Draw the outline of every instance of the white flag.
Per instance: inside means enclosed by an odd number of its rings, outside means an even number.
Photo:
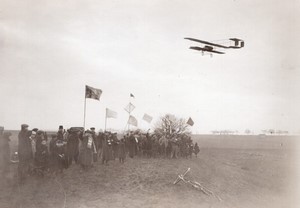
[[[130,114],[135,108],[135,106],[131,103],[129,103],[125,108],[126,111]]]
[[[128,120],[128,124],[130,124],[137,127],[138,123],[136,118],[130,115],[130,116]]]
[[[149,115],[145,113],[143,117],[143,121],[144,120],[149,123],[151,123],[151,122],[153,119],[154,118]]]
[[[106,117],[109,118],[117,118],[117,112],[111,110],[107,108],[106,109]]]

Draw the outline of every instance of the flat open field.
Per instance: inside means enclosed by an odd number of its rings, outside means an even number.
[[[92,208],[101,207],[124,207],[133,208],[170,207],[174,208],[199,207],[212,207],[243,208],[258,207],[265,208],[271,207],[279,208],[298,207],[294,200],[296,185],[296,179],[295,175],[298,164],[295,154],[297,147],[296,137],[267,137],[261,138],[257,136],[226,136],[198,135],[193,138],[199,145],[201,150],[198,158],[186,159],[168,159],[126,158],[125,164],[121,164],[117,161],[110,161],[109,166],[104,166],[97,162],[91,170],[82,173],[77,165],[73,165],[56,178],[47,176],[42,179],[31,178],[22,186],[18,186],[16,182],[16,164],[11,164],[11,175],[3,179],[0,192],[0,207],[49,208],[55,207],[59,208],[88,207]],[[179,173],[183,173],[189,166],[191,170],[185,178],[200,182],[216,194],[221,200],[213,196],[209,196],[183,182],[173,185],[174,181]],[[16,149],[15,134],[11,143],[13,150]]]

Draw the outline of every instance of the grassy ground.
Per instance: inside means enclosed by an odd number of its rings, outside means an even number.
[[[116,161],[110,161],[109,166],[104,166],[97,162],[88,172],[80,172],[79,166],[73,165],[62,174],[56,177],[47,176],[41,179],[31,178],[22,186],[18,186],[16,182],[16,171],[17,165],[11,164],[11,173],[2,183],[0,194],[0,207],[42,207],[46,208],[59,207],[126,207],[130,208],[171,207],[175,208],[196,207],[243,207],[247,208],[254,207],[298,207],[293,202],[293,191],[296,185],[294,175],[297,165],[294,154],[295,148],[295,138],[279,137],[267,138],[235,136],[198,136],[193,139],[198,142],[201,151],[197,158],[187,159],[153,159],[141,158],[127,159],[124,165]],[[179,173],[183,173],[189,166],[191,170],[185,178],[200,182],[220,197],[221,201],[215,197],[206,195],[190,186],[181,182],[173,186],[173,182]],[[16,144],[13,140],[12,144]]]

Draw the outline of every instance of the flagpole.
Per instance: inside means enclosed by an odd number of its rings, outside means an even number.
[[[107,120],[107,108],[106,108],[105,121],[105,131],[106,133]]]
[[[85,96],[84,107],[84,120],[83,125],[85,131],[85,126],[86,112],[86,98]]]
[[[131,95],[130,93],[129,100],[129,116],[127,124],[128,124],[128,131],[130,131],[130,124],[128,123],[130,118],[131,112],[131,104],[130,106],[131,102]]]

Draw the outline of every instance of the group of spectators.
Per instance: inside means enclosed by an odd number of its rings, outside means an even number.
[[[187,135],[163,135],[144,133],[137,131],[129,131],[121,137],[116,133],[108,132],[108,131],[96,133],[94,127],[87,130],[81,127],[72,127],[66,130],[61,125],[56,133],[48,134],[44,131],[35,128],[30,131],[28,124],[21,124],[21,130],[18,135],[18,150],[17,154],[18,162],[18,174],[19,182],[23,183],[29,174],[43,175],[47,173],[57,175],[74,163],[80,165],[82,171],[91,168],[95,162],[100,162],[105,165],[108,165],[109,161],[118,159],[120,163],[124,163],[127,155],[131,158],[136,157],[151,157],[176,158],[181,157],[185,158],[192,157],[193,152],[197,156],[200,150],[197,143],[193,144],[191,137]],[[10,160],[10,151],[9,144],[11,133],[5,132],[3,127],[0,127],[0,142],[1,154],[0,161],[1,172],[4,173],[8,171]]]

